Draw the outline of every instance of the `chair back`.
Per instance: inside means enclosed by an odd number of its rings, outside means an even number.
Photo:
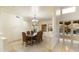
[[[27,31],[27,35],[30,35],[30,31]]]
[[[31,35],[35,34],[34,33],[34,31],[31,31]]]
[[[40,31],[40,39],[42,40],[43,35],[43,31]]]
[[[42,41],[42,37],[43,33],[44,32],[40,31],[37,33],[37,39],[38,41]]]
[[[22,32],[22,37],[24,43],[26,40],[26,33],[24,32]]]

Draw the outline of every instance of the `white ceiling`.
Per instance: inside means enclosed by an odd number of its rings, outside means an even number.
[[[21,15],[20,16],[31,18],[33,17],[32,11],[32,7],[30,6],[0,6],[0,11],[7,12],[7,13],[16,14],[17,16]],[[53,13],[53,6],[40,6],[38,7],[39,11],[38,9],[38,15],[37,13],[38,18],[51,18]]]

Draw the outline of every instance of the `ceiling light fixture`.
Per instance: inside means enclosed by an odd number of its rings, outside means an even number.
[[[38,11],[38,7],[37,6],[33,6],[32,8],[33,18],[32,22],[38,22],[37,15]]]

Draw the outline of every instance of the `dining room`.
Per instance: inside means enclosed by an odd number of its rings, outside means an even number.
[[[1,23],[0,28],[0,30],[1,36],[5,37],[5,40],[3,41],[7,42],[5,44],[6,48],[3,48],[4,50],[9,51],[20,51],[18,50],[23,51],[30,51],[28,50],[33,51],[45,51],[52,50],[52,48],[54,45],[53,43],[52,45],[52,40],[54,40],[54,43],[58,42],[57,41],[57,40],[51,39],[56,36],[52,36],[53,31],[57,32],[56,31],[56,30],[53,28],[57,26],[55,25],[53,25],[53,24],[57,24],[58,23],[54,23],[57,21],[54,21],[54,22],[52,25],[52,17],[54,19],[52,15],[54,15],[54,8],[56,7],[50,6],[15,6],[17,7],[13,6],[8,6],[10,7],[6,6],[2,7],[1,5],[0,9],[0,14],[1,12],[0,17],[0,18],[4,20],[0,20],[0,25]],[[33,49],[30,49],[34,47],[37,47]],[[24,49],[26,50],[23,50]]]
[[[0,29],[1,43],[2,41],[1,46],[1,51],[7,51],[12,52],[12,51],[16,52],[14,51],[19,52],[42,52],[40,51],[46,52],[59,51],[63,51],[62,49],[64,49],[64,51],[69,50],[72,51],[69,49],[73,49],[71,47],[67,47],[70,46],[70,42],[69,45],[67,46],[64,45],[65,42],[64,41],[65,38],[62,39],[62,43],[61,40],[60,31],[61,27],[60,29],[60,24],[61,24],[63,23],[61,22],[62,23],[59,22],[63,20],[63,18],[61,16],[65,17],[64,16],[63,14],[61,15],[61,11],[63,7],[58,6],[54,7],[56,6],[15,6],[17,7],[13,6],[1,6],[0,9]],[[66,27],[70,30],[68,25],[67,27],[66,25]],[[70,7],[74,9],[76,8],[72,7]],[[61,31],[62,33],[62,30]]]

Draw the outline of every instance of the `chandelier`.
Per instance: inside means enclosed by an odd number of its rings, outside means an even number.
[[[36,14],[33,18],[32,22],[38,22],[39,20],[38,21]]]
[[[32,22],[38,22],[37,16],[38,12],[38,7],[37,6],[33,6],[32,9],[33,17]]]
[[[37,16],[38,12],[38,8],[39,7],[35,6],[33,7],[32,8],[32,12],[33,16],[32,23],[32,28],[33,30],[38,31],[39,27],[38,23],[39,25],[38,14]]]

